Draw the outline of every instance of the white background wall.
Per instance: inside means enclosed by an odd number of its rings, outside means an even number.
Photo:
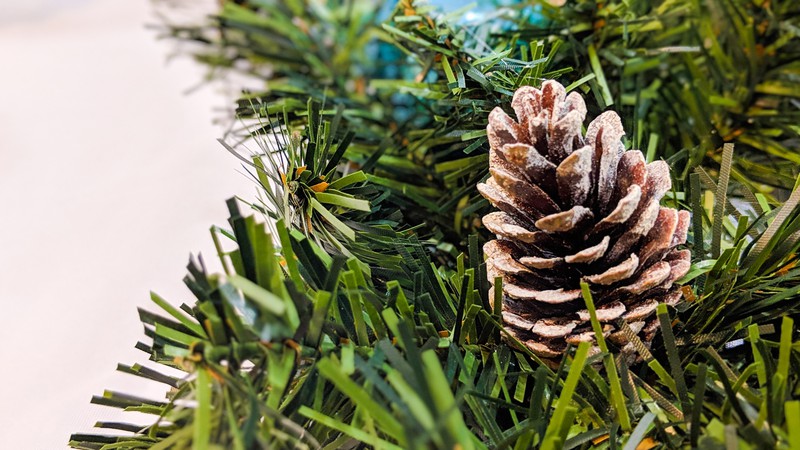
[[[148,291],[152,289],[175,303],[192,300],[181,281],[189,253],[201,251],[216,269],[208,228],[213,224],[226,225],[225,199],[236,194],[252,198],[255,185],[237,172],[239,164],[214,141],[223,131],[211,121],[228,102],[210,86],[187,96],[184,91],[200,82],[205,71],[186,59],[165,64],[174,44],[156,40],[155,32],[144,28],[145,23],[158,23],[147,1],[91,0],[0,0],[0,447],[11,449],[64,449],[71,432],[90,431],[94,420],[125,417],[108,408],[89,405],[90,397],[108,388],[163,398],[163,388],[114,371],[117,363],[146,362],[146,355],[132,347],[143,337],[135,306],[150,305]]]

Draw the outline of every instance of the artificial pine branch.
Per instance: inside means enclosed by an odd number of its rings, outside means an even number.
[[[682,38],[683,26],[725,23],[709,15],[694,23],[695,3],[654,15],[648,2],[609,3],[600,11],[592,1],[544,9],[557,24],[572,20],[568,33],[530,43],[524,32],[541,28],[536,9],[502,9],[478,24],[463,23],[409,1],[383,19],[370,2],[227,2],[214,25],[173,29],[178,37],[206,42],[205,63],[240,68],[269,80],[266,92],[248,95],[240,104],[251,143],[286,136],[250,154],[233,135],[226,140],[262,187],[262,199],[247,204],[270,221],[264,225],[231,202],[230,231],[215,227],[213,234],[226,274],[208,274],[201,261],[190,263],[186,283],[196,300],[178,309],[154,294],[160,313],[140,312],[147,340],[137,345],[156,363],[184,371],[178,379],[148,367],[119,365],[121,371],[165,384],[170,393],[164,402],[113,392],[94,398],[95,403],[153,414],[152,425],[99,422],[98,427],[128,435],[75,434],[69,443],[76,448],[455,448],[637,448],[738,445],[759,448],[788,448],[800,441],[800,361],[793,317],[798,314],[798,190],[781,203],[752,181],[765,177],[790,187],[796,173],[779,163],[769,168],[751,144],[742,140],[718,172],[695,166],[716,153],[716,137],[708,133],[707,106],[697,109],[688,101],[705,102],[749,133],[781,139],[792,134],[790,90],[737,98],[741,82],[717,77],[718,51],[696,57],[648,48]],[[480,225],[473,218],[487,209],[474,186],[487,177],[489,138],[483,130],[493,107],[510,108],[513,90],[569,73],[562,60],[578,54],[571,90],[591,92],[601,105],[611,99],[622,106],[635,145],[660,126],[660,145],[650,145],[649,160],[685,161],[693,183],[677,182],[664,196],[663,205],[690,208],[693,214],[689,244],[696,254],[694,264],[680,283],[686,303],[656,310],[663,337],[649,347],[624,320],[617,324],[644,362],[629,367],[608,347],[592,356],[586,343],[566,347],[560,365],[553,371],[501,324],[502,282],[491,288],[478,237],[465,238]],[[791,85],[793,8],[781,5],[772,10],[783,22],[758,37],[776,38],[789,57],[777,71]],[[678,88],[707,77],[711,95],[689,95]],[[595,328],[600,328],[592,294],[585,299]],[[726,46],[749,35],[737,32],[720,43]],[[681,76],[665,79],[654,62]],[[749,112],[733,114],[733,97]],[[677,124],[682,138],[664,132]],[[774,6],[767,2],[752,7],[757,12]],[[645,51],[628,54],[629,43]],[[589,101],[589,114],[601,112]]]
[[[747,0],[671,1],[608,1],[579,0],[559,8],[548,8],[543,11],[549,19],[545,28],[518,23],[521,34],[531,39],[564,39],[566,49],[556,54],[556,64],[576,67],[568,77],[576,79],[588,74],[593,78],[588,83],[597,87],[599,107],[613,106],[624,115],[626,129],[634,130],[633,143],[639,146],[652,145],[656,155],[672,160],[687,174],[697,165],[720,161],[722,143],[735,143],[738,148],[734,176],[752,190],[770,193],[770,186],[782,189],[778,196],[790,190],[798,173],[798,123],[800,112],[796,99],[800,94],[800,86],[795,75],[800,59],[800,36],[796,31],[800,18],[796,4],[789,2],[754,2]]]
[[[402,211],[404,225],[421,228],[420,234],[455,247],[452,257],[465,248],[467,235],[475,230],[477,213],[486,206],[472,187],[486,175],[486,116],[496,105],[509,106],[513,91],[522,85],[539,85],[544,78],[556,77],[570,70],[566,67],[556,68],[551,64],[559,47],[541,42],[520,42],[517,37],[495,34],[492,20],[464,23],[458,15],[444,16],[418,2],[401,2],[393,10],[385,8],[379,12],[372,2],[356,0],[344,3],[327,1],[312,7],[301,2],[234,5],[227,1],[213,23],[192,28],[167,28],[174,38],[211,43],[198,54],[224,54],[240,63],[246,72],[264,74],[269,67],[265,91],[248,93],[238,102],[237,114],[245,120],[253,119],[248,130],[258,132],[258,119],[268,125],[276,115],[285,114],[289,132],[302,129],[310,122],[305,108],[309,97],[323,105],[322,114],[333,114],[330,105],[342,106],[342,125],[356,132],[343,157],[365,172],[375,184],[391,189],[395,206]],[[443,200],[440,192],[451,189],[457,193]]]

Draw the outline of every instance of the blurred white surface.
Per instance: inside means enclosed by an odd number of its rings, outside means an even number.
[[[73,8],[78,5],[90,2],[91,0],[29,0],[21,1],[7,0],[0,3],[0,24],[6,24],[28,20],[34,20],[39,19],[66,8]]]
[[[152,289],[176,304],[191,298],[181,281],[189,253],[202,252],[212,267],[217,268],[208,229],[211,224],[226,224],[225,199],[236,194],[252,198],[253,184],[237,172],[238,163],[215,142],[223,130],[211,124],[215,108],[227,104],[210,86],[187,96],[182,93],[199,82],[205,71],[187,59],[165,64],[171,47],[143,25],[157,22],[147,1],[89,0],[14,2],[3,0],[0,9],[0,263],[0,430],[3,449],[44,449],[65,448],[71,432],[90,431],[95,420],[127,417],[109,408],[89,405],[90,398],[108,388],[163,399],[164,388],[114,371],[117,363],[146,362],[146,356],[132,346],[144,336],[135,310],[138,305],[150,306],[148,291]]]

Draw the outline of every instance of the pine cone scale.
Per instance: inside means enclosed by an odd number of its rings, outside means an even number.
[[[569,156],[576,137],[580,136],[580,129],[584,117],[577,111],[572,111],[556,123],[551,133],[548,145],[555,160],[563,160]]]
[[[564,257],[565,262],[572,264],[583,263],[588,264],[596,261],[604,255],[608,248],[610,241],[610,237],[605,235],[599,244],[584,249],[574,254]]]
[[[566,157],[556,170],[556,174],[559,198],[566,200],[569,205],[582,205],[588,198],[591,192],[592,186],[592,153],[590,147],[586,146]]]
[[[584,278],[592,284],[607,286],[629,278],[634,274],[639,267],[639,257],[635,254],[631,254],[628,258],[615,266],[609,268],[600,274],[589,275]]]
[[[551,197],[537,186],[516,176],[512,173],[502,168],[492,168],[490,171],[492,177],[498,184],[502,188],[512,194],[534,212],[536,219],[561,211],[561,209]]]
[[[640,193],[639,201],[644,195],[644,187],[647,176],[647,166],[643,155],[639,152],[633,152],[629,151],[624,153],[619,160],[617,169],[619,173],[626,174],[622,177],[617,177],[617,183],[612,200],[612,204],[618,204],[621,198],[628,195],[632,187],[636,186]]]
[[[655,223],[648,233],[643,242],[642,247],[639,253],[644,265],[663,259],[669,249],[670,249],[678,222],[678,215],[675,209],[661,207]]]
[[[537,220],[535,223],[536,228],[546,232],[553,232],[560,231],[567,232],[576,229],[580,224],[592,219],[594,217],[591,210],[577,204],[568,210],[551,214]]]
[[[627,293],[637,295],[656,287],[666,280],[670,276],[671,270],[669,263],[662,261],[651,266],[643,272],[641,274],[634,282],[629,285],[621,287],[620,290]]]
[[[519,261],[528,267],[535,269],[552,269],[557,267],[564,262],[565,258],[559,257],[553,257],[549,258],[536,256],[527,256],[525,257],[521,257]]]
[[[597,180],[597,190],[596,205],[600,211],[605,212],[613,192],[619,156],[625,148],[620,148],[621,144],[620,140],[624,134],[623,126],[617,114],[610,111],[602,114],[592,123],[587,131],[587,144],[594,148]],[[591,126],[598,123],[596,127]]]
[[[635,245],[646,235],[656,222],[658,218],[660,207],[656,201],[647,205],[644,211],[636,217],[635,215],[629,221],[620,225],[629,227],[622,235],[613,246],[606,260],[610,263],[618,260],[628,254]]]
[[[622,317],[627,322],[635,322],[642,321],[654,313],[659,302],[653,298],[649,298],[629,307],[627,312]],[[642,322],[643,326],[644,322]]]
[[[489,121],[492,125],[490,129],[487,129],[487,137],[491,148],[497,150],[502,149],[505,144],[513,144],[523,142],[527,138],[527,134],[524,134],[516,122],[504,112],[500,109],[494,109],[489,116]]]
[[[483,217],[482,221],[484,225],[488,229],[493,233],[517,241],[527,243],[532,243],[536,241],[538,236],[544,233],[530,231],[517,223],[511,216],[504,212],[493,212]]]
[[[641,199],[642,191],[640,187],[634,184],[628,188],[627,194],[619,200],[615,209],[613,210],[605,217],[591,230],[590,235],[596,234],[606,230],[611,227],[626,222],[634,213],[637,209]]]
[[[514,167],[518,167],[520,171],[529,181],[534,180],[547,180],[546,185],[551,185],[556,176],[556,165],[551,162],[537,151],[532,145],[515,143],[504,145],[499,153],[498,158],[503,158]]]

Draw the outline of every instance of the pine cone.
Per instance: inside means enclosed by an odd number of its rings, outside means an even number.
[[[500,275],[503,280],[503,318],[508,330],[540,356],[551,358],[560,355],[568,343],[595,340],[580,288],[580,280],[588,282],[605,335],[622,347],[628,342],[618,326],[623,319],[648,344],[658,328],[654,312],[659,302],[675,304],[682,296],[674,282],[687,273],[690,266],[690,251],[675,248],[684,243],[690,218],[688,212],[660,206],[660,200],[671,187],[669,167],[663,160],[647,164],[640,150],[625,151],[621,138],[625,134],[619,116],[609,110],[590,123],[584,136],[581,128],[587,111],[583,100],[576,92],[566,96],[565,87],[554,81],[545,81],[541,90],[525,86],[515,92],[512,103],[518,122],[497,107],[491,112],[487,129],[490,146],[490,178],[477,188],[498,210],[483,217],[483,224],[498,237],[484,245],[490,282]]]

